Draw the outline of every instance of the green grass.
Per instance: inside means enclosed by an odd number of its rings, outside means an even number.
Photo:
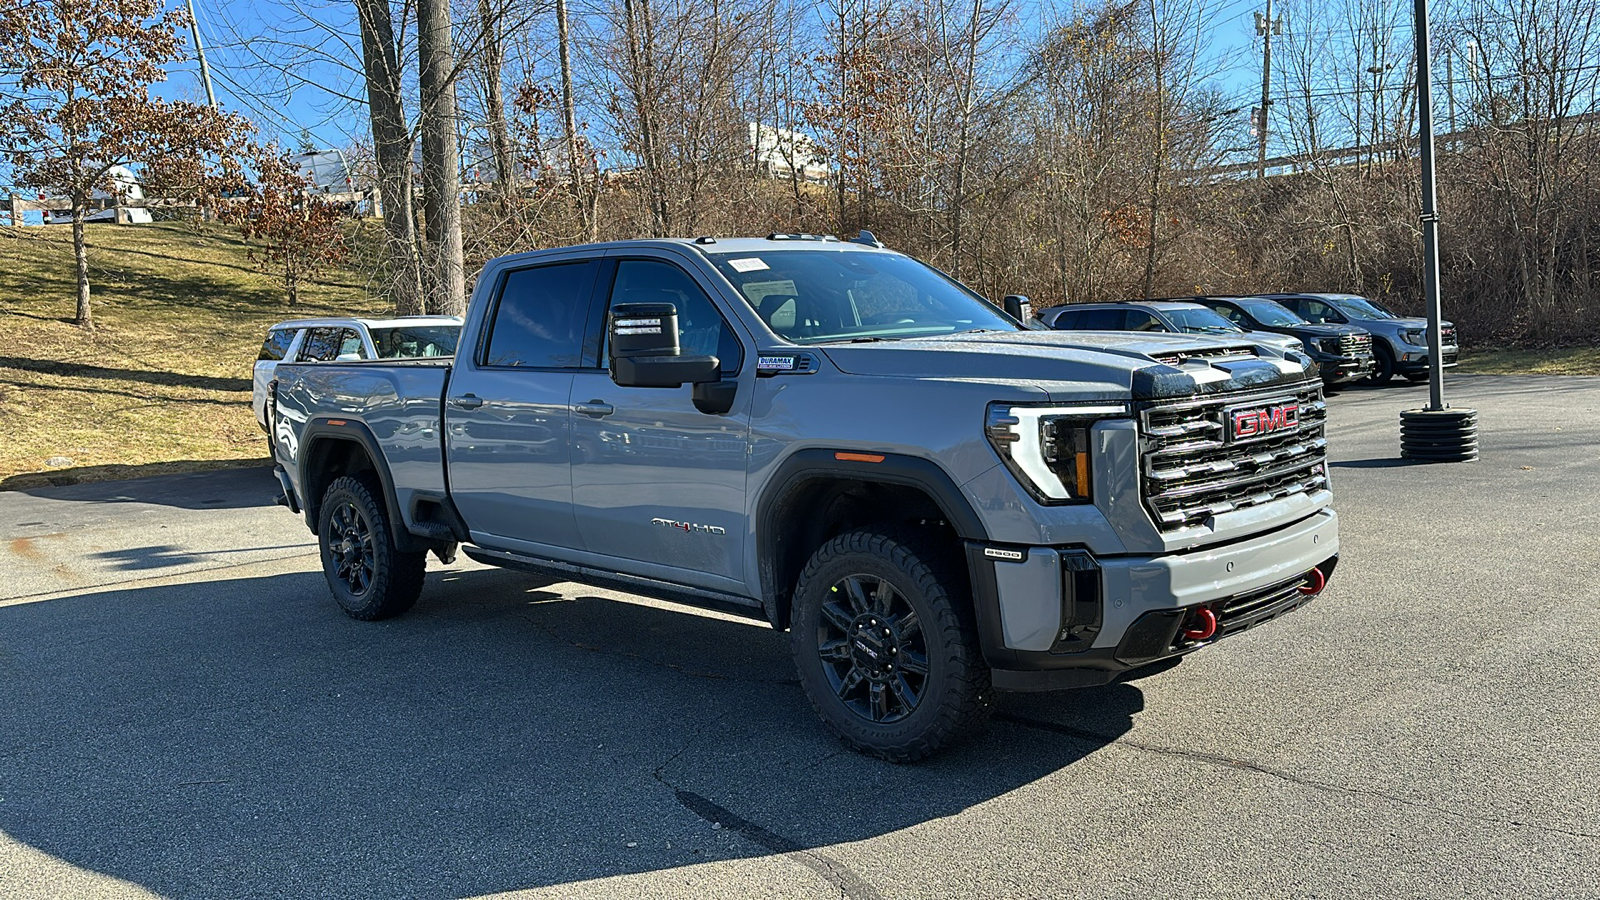
[[[370,296],[362,276],[335,270],[303,289],[301,305],[290,309],[278,282],[257,271],[237,230],[215,224],[165,223],[139,226],[87,225],[95,333],[87,334],[74,326],[75,284],[70,230],[65,226],[0,228],[0,315],[7,341],[0,355],[0,489],[247,464],[266,457],[266,442],[250,411],[251,368],[267,328],[278,320],[302,316],[388,313],[385,303]],[[47,465],[56,456],[70,462]]]
[[[1543,350],[1496,349],[1463,352],[1457,371],[1481,374],[1593,375],[1600,375],[1600,347],[1575,347]]]

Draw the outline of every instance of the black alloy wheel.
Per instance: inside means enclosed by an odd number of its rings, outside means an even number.
[[[894,525],[839,534],[819,547],[797,578],[790,621],[793,656],[802,687],[822,721],[847,745],[861,752],[897,763],[924,759],[952,742],[989,713],[990,671],[979,648],[967,577],[959,546],[946,535],[928,530]]]
[[[425,577],[426,551],[401,551],[395,544],[386,508],[377,498],[383,495],[375,480],[360,476],[346,476],[335,479],[327,488],[318,511],[318,534],[324,573],[331,592],[346,614],[360,620],[378,620],[401,614],[412,607],[420,595]]]
[[[364,596],[372,585],[376,553],[371,525],[352,500],[345,499],[330,514],[328,541],[334,562],[333,576],[343,582],[350,595],[357,598]]]
[[[832,599],[823,604],[816,649],[826,677],[836,696],[848,709],[870,722],[884,724],[898,721],[915,711],[926,689],[929,669],[926,641],[916,612],[886,579],[858,573],[844,578],[829,588]]]

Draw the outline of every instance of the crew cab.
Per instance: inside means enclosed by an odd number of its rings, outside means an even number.
[[[1302,342],[1305,352],[1317,363],[1323,382],[1329,387],[1366,378],[1371,374],[1375,366],[1370,335],[1363,329],[1349,325],[1324,323],[1312,324],[1277,302],[1257,297],[1196,296],[1192,301],[1209,308],[1246,331],[1268,331],[1291,336]]]
[[[332,596],[352,618],[377,620],[409,610],[423,590],[427,554],[449,563],[459,548],[475,561],[751,616],[787,631],[798,678],[820,719],[850,747],[897,762],[931,755],[986,715],[993,690],[1055,690],[1153,674],[1193,652],[1296,609],[1322,592],[1338,561],[1339,536],[1327,471],[1322,388],[1306,355],[1224,336],[1098,334],[1031,330],[955,280],[862,234],[851,242],[809,235],[628,241],[536,251],[492,260],[478,276],[455,359],[279,364],[270,406],[281,500],[316,533]]]

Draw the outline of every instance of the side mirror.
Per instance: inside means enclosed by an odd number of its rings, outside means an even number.
[[[699,384],[719,381],[720,361],[714,356],[682,356],[679,344],[678,312],[672,303],[627,303],[612,306],[608,319],[608,342],[611,379],[620,386],[676,388],[686,383]]]
[[[1002,307],[1007,313],[1020,322],[1026,323],[1033,315],[1030,299],[1024,295],[1008,295],[1003,298]]]

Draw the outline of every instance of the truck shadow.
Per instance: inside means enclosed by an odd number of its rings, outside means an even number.
[[[728,859],[786,854],[847,893],[860,893],[860,878],[825,850],[954,814],[1056,773],[1129,731],[1144,695],[1126,683],[1064,695],[1000,696],[997,720],[942,755],[919,765],[895,766],[848,752],[820,726],[796,683],[785,636],[756,623],[600,597],[576,585],[551,585],[506,571],[434,571],[418,609],[394,621],[359,624],[336,612],[318,573],[121,589],[0,608],[0,677],[16,688],[0,710],[0,844],[17,841],[76,869],[76,878],[115,877],[165,896],[464,896],[651,872]]]

